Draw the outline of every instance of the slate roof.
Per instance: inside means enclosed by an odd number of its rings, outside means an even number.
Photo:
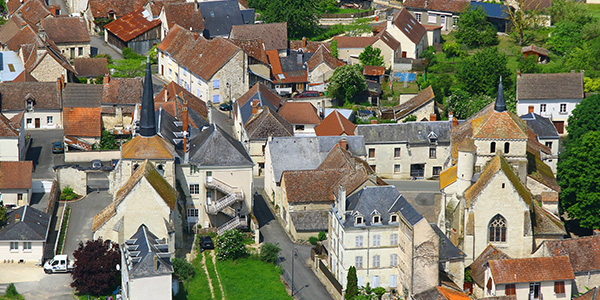
[[[30,206],[22,206],[7,213],[8,217],[6,226],[0,227],[0,240],[11,241],[21,240],[26,241],[45,241],[47,236],[48,228],[50,224],[51,216]]]
[[[258,107],[269,107],[276,112],[280,107],[282,103],[282,100],[277,93],[262,83],[258,82],[243,95],[239,97],[236,101],[236,105],[234,105],[234,115],[238,116],[238,110],[240,111],[241,119],[241,123],[245,125],[252,115],[252,103],[254,100],[258,100]]]
[[[481,287],[484,287],[485,283],[485,272],[488,261],[493,260],[501,260],[510,259],[510,256],[509,256],[494,246],[490,244],[488,245],[477,258],[473,261],[469,267],[471,271],[470,275],[475,283]]]
[[[202,15],[200,11],[196,2],[185,2],[181,3],[164,3],[164,11],[165,17],[167,21],[167,28],[170,29],[176,24],[193,32],[203,32],[204,28],[204,23]]]
[[[516,259],[494,260],[489,261],[489,266],[496,285],[502,284],[537,282],[548,281],[571,280],[575,278],[574,274],[567,256],[557,256],[555,257],[548,257],[528,258]]]
[[[138,135],[121,146],[121,157],[124,159],[174,159],[174,146],[168,141],[157,135],[150,137],[146,137]]]
[[[149,230],[145,224],[141,224],[138,229],[122,246],[122,253],[125,257],[129,268],[128,271],[129,278],[141,278],[168,274],[172,274],[174,270],[170,259],[170,255],[167,243],[162,239],[160,239]]]
[[[89,0],[88,5],[88,9],[92,14],[94,18],[107,18],[110,12],[114,12],[116,17],[120,18],[133,11],[145,5],[148,0]]]
[[[440,263],[454,260],[459,259],[463,259],[467,255],[452,243],[452,242],[442,231],[435,223],[430,223],[430,225],[434,231],[438,235],[439,241],[439,261]]]
[[[534,74],[524,73],[517,77],[517,98],[519,101],[524,100],[551,99],[584,99],[584,92],[583,83],[584,73],[580,72],[576,72],[574,73],[556,73]]]
[[[106,57],[102,57],[98,58],[75,58],[73,61],[74,68],[75,68],[81,77],[94,77],[103,76],[109,73],[107,66],[108,62]]]
[[[349,135],[353,135],[356,128],[356,125],[351,122],[338,112],[338,111],[334,111],[334,112],[325,117],[321,123],[315,127],[315,132],[317,136],[334,136]]]
[[[328,48],[322,45],[318,49],[310,58],[306,63],[309,71],[312,71],[322,63],[324,63],[330,68],[334,70],[338,67],[345,64],[333,56]]]
[[[148,160],[145,160],[131,176],[128,180],[116,193],[112,202],[103,210],[95,216],[94,216],[92,229],[93,233],[97,230],[109,220],[117,214],[117,208],[126,197],[135,188],[142,178],[145,178],[159,196],[171,210],[175,209],[176,201],[177,203],[178,193],[154,167]]]
[[[155,118],[156,122],[157,134],[173,144],[177,150],[183,151],[183,136],[177,134],[183,132],[183,126],[178,125],[182,123],[177,123],[177,119],[167,111],[162,109],[155,110]],[[188,131],[191,131],[188,127]]]
[[[581,272],[596,271],[600,270],[600,236],[598,235],[584,237],[560,240],[549,240],[543,241],[547,250],[546,255],[553,256],[567,256],[575,273]]]
[[[290,218],[293,224],[296,231],[313,231],[315,232],[320,231],[324,231],[328,230],[328,225],[329,219],[327,210],[322,210],[312,211],[290,211]]]
[[[427,31],[407,10],[403,8],[399,12],[395,14],[392,20],[392,24],[395,26],[415,44],[418,44],[425,35],[426,35]]]
[[[509,15],[507,11],[506,10],[506,6],[505,4],[493,3],[488,3],[482,2],[472,1],[471,0],[469,9],[476,9],[477,7],[481,7],[484,11],[488,17],[492,18],[503,19],[508,19]]]
[[[268,143],[268,146],[270,151],[275,181],[279,183],[281,181],[282,173],[287,170],[305,170],[316,169],[324,160],[329,153],[339,142],[344,137],[338,136],[323,136],[321,137],[277,137]],[[347,136],[346,139],[348,147],[348,151],[355,156],[366,156],[366,152],[364,144],[364,140],[362,136]]]
[[[471,1],[467,0],[406,0],[403,4],[404,7],[411,8],[415,8],[432,10],[439,11],[458,13],[464,12],[468,7]]]
[[[346,220],[343,227],[354,227],[355,221],[355,216],[358,213],[364,217],[364,224],[371,227],[372,217],[372,213],[376,210],[380,213],[382,225],[389,225],[390,213],[399,212],[412,227],[420,221],[424,219],[407,201],[394,186],[386,185],[388,186],[370,186],[364,187],[360,190],[347,198],[346,213]]]
[[[392,124],[370,124],[357,126],[356,135],[364,136],[365,144],[405,143],[416,144],[429,144],[430,141],[428,135],[433,131],[437,136],[437,143],[450,143],[450,132],[452,129],[452,123],[449,121],[435,121],[433,122],[412,122]]]
[[[244,127],[250,140],[257,139],[266,139],[269,137],[293,137],[293,125],[283,118],[269,106],[265,106],[260,109],[260,112],[253,116],[245,123]]]
[[[142,89],[142,77],[132,78],[118,78],[110,77],[108,85],[104,84],[102,103],[105,104],[136,104],[141,103]]]
[[[54,42],[58,44],[65,43],[90,43],[90,38],[85,21],[81,18],[77,17],[58,17],[56,18],[46,18],[41,20],[41,26],[44,30],[47,36]]]
[[[63,107],[90,107],[99,108],[101,104],[102,100],[103,92],[103,86],[94,84],[68,83],[63,91]]]
[[[520,116],[522,120],[526,121],[527,126],[533,130],[537,136],[541,139],[554,138],[558,139],[559,135],[556,128],[553,124],[549,119],[539,115],[535,113],[528,113],[528,114]]]
[[[63,120],[64,136],[83,137],[92,137],[99,138],[101,135],[102,126],[101,115],[101,110],[100,106],[95,107],[65,107],[63,110]]]
[[[142,7],[140,7],[134,11],[104,26],[105,29],[112,33],[117,37],[125,42],[127,42],[160,25],[161,23],[160,19],[153,19],[152,15]]]
[[[409,115],[428,103],[434,100],[435,96],[431,86],[429,86],[421,91],[414,97],[398,106],[394,107],[394,111],[395,119],[399,120]]]
[[[31,96],[34,100],[34,108],[41,109],[60,109],[60,96],[56,82],[5,82],[0,84],[0,100],[2,111],[15,110],[22,110],[26,108],[26,99]]]
[[[194,164],[200,167],[240,167],[253,166],[253,162],[248,153],[242,144],[231,136],[218,126],[214,124],[204,130],[189,142],[189,163]]]
[[[212,38],[219,36],[228,37],[234,25],[245,25],[237,0],[225,0],[223,1],[214,1],[198,2],[198,4],[204,20],[204,28],[205,26],[204,36]]]
[[[280,107],[278,113],[285,119],[292,124],[319,124],[321,121],[318,115],[317,110],[310,102],[291,102],[286,102],[286,103]]]
[[[287,22],[282,23],[269,23],[245,25],[232,26],[231,31],[230,38],[238,40],[251,40],[260,39],[263,41],[265,50],[282,50],[287,48]]]

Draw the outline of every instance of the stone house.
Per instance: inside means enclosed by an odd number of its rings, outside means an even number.
[[[539,299],[551,300],[560,299],[570,299],[572,295],[572,285],[574,277],[573,271],[569,262],[569,258],[565,256],[556,256],[552,257],[528,258],[516,259],[494,260],[489,261],[485,274],[485,278],[486,284],[484,290],[484,297],[505,296],[514,296],[516,300]]]
[[[171,262],[171,253],[169,253],[169,246],[165,240],[158,237],[150,231],[146,225],[142,224],[134,234],[123,243],[120,244],[121,252],[121,291],[121,295],[125,300],[147,299],[152,298],[170,300],[173,293],[172,280],[173,266]]]
[[[279,115],[282,117],[294,126],[294,135],[298,136],[304,135],[315,136],[315,128],[321,121],[316,108],[309,102],[294,102],[288,101],[281,106],[278,111]]]
[[[568,124],[567,120],[575,106],[584,98],[584,88],[583,83],[584,75],[583,71],[579,72],[546,74],[523,74],[517,72],[516,90],[517,106],[517,114],[522,115],[533,112],[550,119],[555,126],[559,134],[565,134]]]
[[[74,17],[61,17],[59,18],[46,18],[41,20],[41,30],[55,43],[57,47],[65,57],[72,60],[76,58],[90,57],[90,38],[84,18]]]
[[[366,160],[379,176],[386,178],[431,178],[439,176],[450,152],[450,132],[452,128],[452,121],[436,121],[434,122],[412,122],[392,124],[380,124],[358,125],[355,134],[364,137],[368,155]]]
[[[333,56],[330,49],[322,44],[312,55],[306,63],[308,74],[309,86],[308,90],[324,92],[325,91],[330,78],[337,67],[344,65],[344,63]]]
[[[134,11],[104,26],[104,38],[107,43],[119,49],[129,48],[141,55],[145,55],[154,45],[159,43],[161,39],[161,19],[154,19],[152,15],[143,6]]]
[[[2,174],[0,181],[0,188],[1,200],[5,206],[19,207],[30,204],[32,192],[32,181],[33,161],[0,161],[0,174]]]
[[[68,83],[62,93],[63,105],[63,121],[64,135],[84,142],[91,146],[100,141],[102,128],[101,113],[101,104],[103,93],[103,86],[99,85],[72,83]]]
[[[229,39],[235,44],[243,50],[247,54],[248,58],[249,86],[253,86],[259,83],[261,83],[271,88],[273,87],[271,76],[271,69],[263,41],[262,39],[246,40]]]
[[[134,129],[135,122],[140,120],[133,119],[137,109],[139,117],[139,105],[142,94],[142,78],[116,78],[105,75],[103,81],[102,101],[101,106],[102,128],[115,134],[122,135],[130,135]]]
[[[381,54],[384,59],[384,64],[386,69],[392,68],[395,62],[402,57],[401,45],[399,41],[388,32],[384,30],[374,36],[363,37],[335,36],[333,41],[337,41],[338,54],[338,58],[348,64],[356,64],[360,63],[358,57],[368,45],[381,50]]]
[[[419,58],[422,52],[426,50],[429,45],[427,38],[427,31],[409,12],[405,7],[387,20],[385,31],[389,33],[389,35],[398,41],[400,45],[401,57],[404,58],[410,58],[415,59]]]
[[[87,24],[88,30],[91,32],[95,31],[97,32],[101,31],[101,26],[96,25],[96,22],[114,20],[118,19],[143,6],[149,1],[147,0],[87,0],[87,5],[83,14]]]
[[[63,86],[60,79],[58,82],[7,82],[0,84],[0,96],[2,100],[2,112],[6,117],[10,119],[23,112],[24,129],[47,129],[62,128],[61,93]]]
[[[435,95],[433,91],[431,86],[429,86],[407,101],[399,104],[399,105],[393,108],[394,120],[399,122],[403,120],[407,117],[412,115],[415,116],[417,121],[421,121],[426,120],[435,121],[436,110]]]
[[[51,216],[28,205],[24,205],[14,210],[8,212],[7,224],[0,228],[0,260],[14,262],[32,262],[38,264],[42,264],[51,218]]]
[[[283,102],[277,93],[264,84],[260,83],[256,83],[256,84],[236,100],[233,104],[232,113],[233,111],[234,129],[238,139],[242,141],[243,129],[246,123],[250,119],[252,115],[256,113],[254,110],[268,106],[275,112],[279,110]]]
[[[511,257],[507,255],[499,249],[492,244],[488,244],[488,245],[482,252],[467,268],[469,270],[473,283],[464,282],[464,290],[471,293],[475,297],[480,298],[484,298],[485,277],[485,273],[488,265],[488,261],[495,260],[501,260],[510,259]]]
[[[346,287],[347,272],[350,266],[355,266],[358,280],[358,286],[365,286],[368,282],[371,287],[383,287],[389,291],[394,290],[405,298],[437,286],[438,274],[439,238],[427,221],[406,200],[394,186],[370,186],[361,189],[352,195],[346,196],[341,188],[337,195],[335,203],[332,207],[329,218],[329,236],[328,240],[329,268],[342,287]]]
[[[464,12],[468,9],[470,2],[469,0],[408,0],[403,3],[403,5],[415,18],[418,22],[423,24],[441,26],[443,31],[450,31],[456,28],[460,14]]]
[[[208,126],[208,109],[206,103],[179,85],[174,82],[170,82],[168,85],[164,86],[162,90],[155,96],[155,110],[164,110],[177,120],[175,124],[183,129],[183,121],[187,118],[188,127],[186,137],[191,138],[198,134],[204,126]],[[178,140],[176,144],[180,144],[183,140],[184,136],[179,136],[175,138]]]
[[[159,74],[170,80],[174,81],[196,96],[205,101],[216,103],[231,101],[246,93],[249,85],[247,55],[244,51],[229,40],[218,37],[212,40],[208,40],[176,25],[169,33],[158,47],[159,53]]]

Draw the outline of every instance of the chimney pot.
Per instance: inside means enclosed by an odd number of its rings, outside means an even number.
[[[378,121],[376,119],[372,119],[374,120],[371,120],[371,124],[378,124]]]
[[[302,48],[306,48],[306,37],[303,37],[302,40]]]
[[[252,105],[252,115],[254,115],[258,113],[258,108],[259,100],[253,100]]]
[[[348,150],[347,141],[346,137],[342,137],[339,141],[339,144],[340,148],[345,149],[343,150]]]
[[[103,82],[104,85],[108,85],[110,80],[110,78],[108,74],[107,73],[104,77]]]
[[[454,116],[452,119],[452,128],[456,127],[457,125],[458,127],[458,121]]]
[[[430,117],[430,121],[437,121],[437,117],[436,114],[431,114]]]

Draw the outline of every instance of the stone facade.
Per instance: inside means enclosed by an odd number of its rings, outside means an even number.
[[[53,58],[48,54],[46,54],[39,64],[34,69],[30,71],[31,75],[39,82],[46,82],[55,81],[63,75],[63,76],[67,77],[67,71]]]
[[[74,167],[66,167],[56,169],[58,182],[61,190],[68,186],[73,189],[74,192],[79,195],[87,195],[87,173]]]
[[[89,43],[62,43],[57,45],[62,54],[68,59],[83,58],[90,57],[91,53],[91,48]]]

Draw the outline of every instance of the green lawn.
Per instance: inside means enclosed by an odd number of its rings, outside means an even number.
[[[209,251],[204,251],[204,255],[206,264],[206,268],[208,271],[210,277],[214,295],[215,295],[214,299],[222,299],[222,293],[220,288],[219,283],[213,261],[212,260],[212,255],[209,255]]]
[[[590,12],[594,14],[595,16],[600,18],[600,4],[587,4],[587,6]]]
[[[179,294],[173,300],[200,299],[213,299],[211,294],[207,276],[204,270],[204,266],[201,261],[202,261],[202,256],[198,255],[192,263],[195,271],[195,276],[186,282],[184,282],[183,286],[180,286],[181,289]]]
[[[274,265],[262,262],[261,260],[251,259],[240,259],[236,261],[221,261],[217,260],[217,267],[225,293],[226,299],[247,300],[256,299],[267,300],[292,299],[288,294],[284,286],[280,280],[280,269]]]
[[[393,94],[389,88],[389,84],[387,80],[384,80],[382,87],[383,94],[381,100],[382,98],[381,105],[384,106],[397,106],[399,97],[402,94],[415,94],[419,93],[419,89],[417,84],[413,82],[414,83],[408,83],[407,88],[404,88],[404,82],[398,82],[396,81],[392,82]],[[388,101],[388,97],[392,97],[392,101]]]

